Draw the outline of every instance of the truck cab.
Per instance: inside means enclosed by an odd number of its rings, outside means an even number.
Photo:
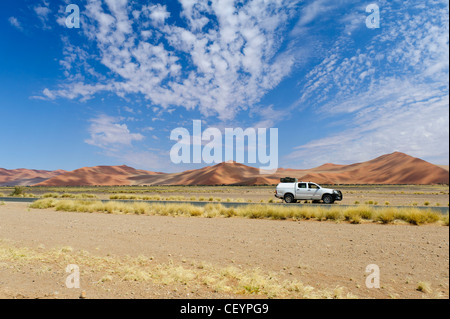
[[[342,192],[337,190],[332,189],[324,188],[317,184],[312,182],[299,182],[295,179],[293,182],[282,182],[287,180],[286,179],[282,179],[280,184],[277,185],[275,193],[275,197],[282,199],[287,203],[294,203],[299,200],[303,200],[322,201],[327,204],[332,204],[336,201],[339,201],[343,199]]]

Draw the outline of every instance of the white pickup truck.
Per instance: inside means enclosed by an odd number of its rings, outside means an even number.
[[[287,203],[294,203],[300,200],[310,200],[318,202],[322,201],[326,204],[332,204],[336,201],[341,201],[343,198],[342,192],[338,190],[323,188],[319,185],[311,182],[298,182],[296,178],[294,182],[282,182],[276,186],[275,197],[282,199]]]

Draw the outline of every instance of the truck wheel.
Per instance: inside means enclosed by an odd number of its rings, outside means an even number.
[[[294,196],[291,194],[287,194],[287,196],[286,194],[284,198],[285,202],[286,203],[293,203],[294,201]]]
[[[323,202],[326,204],[332,204],[334,203],[333,198],[331,195],[327,194],[323,196]]]

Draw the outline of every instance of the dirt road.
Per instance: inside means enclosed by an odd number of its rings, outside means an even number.
[[[211,218],[120,215],[56,212],[52,210],[35,210],[22,203],[8,203],[0,207],[0,243],[4,253],[0,258],[0,298],[77,298],[81,290],[85,289],[89,298],[183,298],[254,297],[250,294],[243,295],[232,292],[210,290],[207,284],[193,287],[186,283],[162,284],[153,280],[139,281],[110,280],[100,285],[95,283],[100,275],[93,270],[84,274],[84,286],[79,289],[69,289],[65,287],[66,270],[59,264],[46,261],[44,270],[39,258],[25,258],[27,253],[11,255],[12,249],[26,248],[36,252],[45,252],[55,248],[66,247],[67,251],[73,253],[84,251],[99,257],[135,258],[146,256],[156,264],[183,265],[205,262],[218,269],[229,267],[251,271],[255,269],[265,272],[274,273],[282,279],[297,280],[318,289],[332,289],[339,287],[359,298],[449,298],[449,229],[444,226],[379,225],[371,224],[354,225],[343,223],[304,221],[300,222],[288,221],[256,220],[240,218]],[[381,289],[370,289],[366,287],[366,267],[369,263],[379,265]],[[422,292],[417,290],[419,281],[429,283],[430,291]],[[69,265],[71,260],[63,260]]]

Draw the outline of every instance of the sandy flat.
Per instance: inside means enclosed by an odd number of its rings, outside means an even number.
[[[11,242],[20,247],[49,248],[69,246],[76,250],[84,250],[99,256],[110,254],[118,256],[152,256],[156,262],[181,264],[187,260],[210,263],[218,267],[232,266],[247,269],[261,268],[265,271],[277,272],[280,276],[297,279],[316,288],[332,288],[339,285],[360,298],[407,298],[440,297],[449,298],[449,227],[439,226],[382,225],[368,224],[354,225],[343,223],[304,221],[300,222],[288,221],[256,220],[237,218],[209,218],[118,215],[57,212],[53,210],[35,210],[22,203],[8,203],[0,207],[0,240]],[[13,265],[9,260],[6,267],[0,267],[0,297],[7,298],[22,296],[29,298],[48,296],[57,288],[59,297],[74,297],[73,293],[66,292],[62,284],[61,271],[41,276],[31,269],[23,269],[19,272],[13,270]],[[142,285],[134,285],[130,296],[129,286],[114,285],[109,291],[93,288],[89,293],[89,297],[157,297]],[[365,269],[368,264],[377,264],[380,268],[382,289],[367,289],[365,285],[366,275]],[[215,297],[209,293],[164,295],[164,287],[155,290],[160,297]],[[416,290],[419,281],[430,282],[433,293],[425,294]]]

